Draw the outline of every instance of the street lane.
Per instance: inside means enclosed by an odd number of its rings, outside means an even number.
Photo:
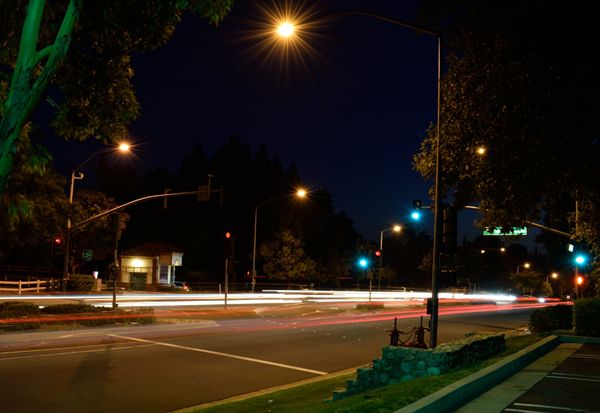
[[[267,308],[230,317],[220,314],[197,323],[37,333],[0,334],[0,374],[3,410],[14,412],[72,412],[85,410],[91,412],[164,412],[225,398],[363,365],[380,356],[381,348],[390,342],[385,328],[391,328],[393,315],[402,316],[401,310],[364,313],[332,310],[321,306],[296,306],[287,308]],[[499,331],[521,327],[526,324],[531,308],[507,309],[503,311],[441,315],[439,336],[441,342],[456,339],[471,331]],[[398,325],[399,330],[407,330],[420,321],[409,311],[410,318],[399,318]]]

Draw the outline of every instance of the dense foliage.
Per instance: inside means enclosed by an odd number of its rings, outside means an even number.
[[[183,13],[190,10],[216,25],[231,8],[231,0],[106,1],[66,0],[48,3],[44,0],[2,1],[0,5],[0,161],[0,196],[4,193],[17,156],[24,156],[23,142],[26,127],[35,108],[48,92],[47,100],[57,108],[53,124],[55,132],[66,139],[84,140],[93,137],[110,143],[127,135],[128,124],[139,115],[140,108],[132,84],[133,70],[131,64],[132,53],[152,50],[164,44],[171,36]],[[23,208],[23,202],[18,201],[16,205],[11,203],[8,208]],[[48,93],[49,85],[57,86]]]
[[[575,301],[573,312],[573,321],[574,333],[578,335],[596,337],[600,337],[600,324],[598,321],[600,318],[600,297],[581,299]]]
[[[425,3],[426,22],[443,28],[446,47],[447,68],[442,85],[441,141],[443,189],[459,207],[469,203],[479,203],[483,214],[482,226],[521,226],[526,221],[543,221],[566,232],[572,231],[577,239],[584,241],[600,252],[600,190],[595,180],[599,173],[600,155],[598,113],[600,109],[600,60],[588,58],[600,33],[600,12],[593,2],[578,1],[565,8],[561,4],[538,0],[505,2],[461,0],[446,2],[432,0]],[[415,159],[415,167],[425,178],[432,178],[434,171],[435,129],[431,128]],[[578,205],[578,225],[575,229],[574,216],[576,201]],[[476,154],[478,147],[486,147],[485,156]]]
[[[561,329],[565,329],[570,330],[573,326],[573,305],[556,305],[554,306],[545,307],[537,309],[531,313],[529,325],[531,329],[537,332],[549,332]]]

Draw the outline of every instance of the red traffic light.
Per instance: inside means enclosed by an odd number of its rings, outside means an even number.
[[[54,243],[55,245],[59,245],[63,242],[62,241],[61,237],[58,237],[58,236],[54,238]]]
[[[232,238],[231,237],[231,233],[230,232],[226,232],[225,234],[225,238],[228,239]]]
[[[382,255],[382,254],[381,250],[376,250],[375,253],[376,256],[379,257]]]

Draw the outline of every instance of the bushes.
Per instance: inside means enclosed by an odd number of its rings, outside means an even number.
[[[545,332],[563,329],[571,329],[573,325],[573,309],[571,305],[555,305],[557,306],[552,306],[540,308],[532,312],[529,324],[531,329],[537,332]]]
[[[123,309],[115,310],[83,304],[62,304],[49,306],[40,310],[36,305],[29,302],[12,302],[0,303],[0,330],[11,331],[37,329],[42,325],[70,325],[93,326],[121,323],[130,324],[147,324],[156,322],[153,308]]]
[[[562,329],[569,329],[573,328],[575,335],[585,336],[600,337],[600,298],[596,298],[577,299],[572,306],[568,305],[559,305],[541,308],[536,310],[531,314],[530,321],[530,326],[534,331],[543,332],[552,331]]]
[[[67,281],[67,291],[79,291],[83,292],[92,291],[94,285],[95,279],[92,275],[80,275],[74,274],[69,276],[69,278]]]
[[[596,337],[600,337],[600,297],[581,299],[575,301],[573,313],[573,320],[574,331],[576,335]]]
[[[38,306],[32,303],[20,301],[15,301],[9,302],[0,303],[0,330],[11,331],[30,330],[37,329],[41,326],[37,319],[40,314],[40,310]],[[9,320],[11,321],[3,322],[5,320]]]

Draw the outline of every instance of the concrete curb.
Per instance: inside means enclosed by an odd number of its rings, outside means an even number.
[[[560,337],[553,335],[539,341],[494,364],[456,382],[394,412],[395,413],[439,413],[449,411],[453,411],[475,397],[510,377],[536,359],[547,353],[559,345],[561,341]]]
[[[502,382],[521,370],[535,360],[549,352],[562,343],[581,343],[600,344],[600,338],[595,337],[552,335],[496,363],[423,398],[394,412],[395,413],[438,413],[454,411],[476,397]]]

